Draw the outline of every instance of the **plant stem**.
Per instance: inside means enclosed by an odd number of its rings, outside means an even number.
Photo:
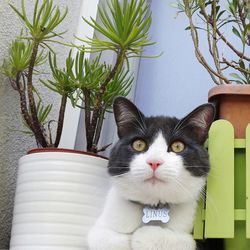
[[[193,22],[191,10],[189,8],[189,1],[187,0],[185,0],[185,9],[187,16],[189,20],[191,35],[193,42],[195,50],[195,54],[198,60],[206,69],[210,75],[213,81],[218,85],[220,83],[216,80],[215,76],[224,81],[228,84],[230,83],[230,81],[222,75],[218,74],[214,69],[210,67],[199,48],[199,43],[197,31],[195,26]]]
[[[82,91],[84,95],[84,100],[85,106],[84,110],[85,114],[85,129],[87,145],[87,148],[91,148],[92,146],[92,141],[90,136],[91,124],[91,108],[90,95],[90,91],[88,89],[84,88],[83,87]]]
[[[67,95],[65,94],[63,94],[61,99],[61,103],[59,113],[58,124],[57,129],[55,142],[53,146],[55,147],[59,147],[57,146],[59,145],[62,133],[64,121],[65,112],[67,101]]]
[[[92,116],[92,118],[89,132],[90,134],[91,146],[90,144],[88,148],[87,146],[87,151],[94,152],[92,151],[96,151],[96,148],[93,147],[93,141],[97,125],[98,119],[99,115],[100,117],[102,103],[102,99],[108,84],[112,79],[123,64],[125,58],[125,54],[126,50],[125,49],[121,49],[118,53],[117,57],[116,62],[113,68],[103,83],[102,83],[100,88],[96,95],[96,100],[93,111]]]
[[[235,48],[226,38],[220,31],[217,27],[214,27],[213,19],[212,21],[211,18],[207,15],[205,11],[204,6],[202,6],[200,5],[201,10],[200,12],[204,17],[207,22],[213,27],[218,35],[229,48],[239,57],[248,61],[250,61],[250,57],[245,56],[244,53],[242,53]]]
[[[20,99],[20,103],[21,113],[23,118],[32,131],[34,132],[34,129],[32,125],[31,118],[28,111],[27,106],[26,96],[25,93],[25,89],[21,86],[20,81],[20,73],[17,73],[16,79],[15,82],[15,90],[17,90],[19,94]]]
[[[212,55],[216,69],[217,69],[218,74],[224,77],[225,77],[222,72],[220,68],[219,60],[219,56],[217,44],[217,35],[216,31],[217,29],[217,25],[216,20],[217,22],[216,12],[216,8],[217,0],[213,0],[212,4],[213,22],[213,30],[212,38],[213,36],[212,49]],[[219,78],[220,85],[221,84],[223,84],[223,82],[221,78]]]
[[[239,51],[225,38],[221,32],[217,29],[216,31],[217,33],[224,42],[237,56],[250,62],[250,57],[248,57]]]
[[[100,138],[100,136],[103,124],[105,112],[106,111],[106,107],[103,107],[100,113],[100,114],[97,124],[94,137],[93,142],[93,147],[95,147],[96,154],[98,151],[97,145]]]
[[[249,74],[250,76],[250,70],[244,69],[228,61],[227,60],[227,59],[223,57],[223,63],[224,63],[230,67],[231,67],[245,74]]]
[[[29,107],[31,114],[31,124],[33,128],[34,134],[36,138],[36,139],[42,147],[47,147],[48,145],[42,130],[37,116],[37,112],[34,98],[33,91],[33,78],[32,80],[34,68],[37,55],[38,52],[39,42],[38,42],[34,40],[33,43],[33,49],[31,57],[28,71],[27,82],[27,91],[29,103]]]

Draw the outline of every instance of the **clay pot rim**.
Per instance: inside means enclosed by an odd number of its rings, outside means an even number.
[[[35,148],[30,150],[26,153],[29,155],[29,154],[42,153],[54,152],[69,153],[73,153],[78,154],[91,156],[107,160],[110,159],[104,156],[98,155],[93,153],[77,150],[72,149],[58,148]]]
[[[208,95],[208,100],[210,100],[216,96],[223,95],[250,95],[250,85],[239,85],[227,84],[229,85],[224,84],[223,85],[219,85],[214,87],[209,90]]]

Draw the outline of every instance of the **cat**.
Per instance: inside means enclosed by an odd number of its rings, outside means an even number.
[[[147,117],[130,101],[123,97],[117,97],[113,103],[114,114],[117,126],[119,140],[113,148],[111,152],[108,167],[108,172],[111,177],[112,185],[107,196],[103,212],[89,232],[88,237],[89,250],[193,250],[197,248],[196,243],[192,236],[193,225],[197,203],[201,192],[203,190],[210,167],[207,150],[203,146],[208,135],[208,131],[215,116],[215,106],[209,103],[201,105],[182,119],[161,116],[155,117]],[[142,221],[145,216],[145,207],[149,208],[149,214],[155,209],[155,216],[161,205],[168,221],[164,223],[159,220],[152,221],[147,224]]]

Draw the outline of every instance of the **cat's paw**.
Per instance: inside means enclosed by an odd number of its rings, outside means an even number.
[[[161,227],[153,226],[145,226],[136,230],[132,236],[131,242],[132,248],[134,250],[146,250],[150,249],[155,250],[163,249],[163,247],[160,248],[161,244],[159,241],[159,239],[163,239],[163,231]]]
[[[184,233],[179,233],[171,231],[171,230],[155,226],[145,226],[141,228],[135,231],[135,232],[132,236],[131,245],[132,243],[132,249],[135,250],[195,250],[196,248],[196,244],[191,235]]]
[[[127,234],[123,234],[121,233],[115,232],[109,229],[98,228],[94,228],[89,232],[88,237],[88,244],[89,250],[131,250],[131,235]]]

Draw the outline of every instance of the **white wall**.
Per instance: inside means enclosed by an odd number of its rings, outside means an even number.
[[[18,95],[11,87],[7,79],[0,76],[0,249],[7,249],[8,247],[11,221],[12,217],[13,199],[15,188],[17,160],[30,149],[37,146],[34,144],[34,139],[13,130],[23,129],[20,117]],[[9,6],[10,3],[20,7],[21,0],[1,0],[0,7],[0,63],[2,63],[2,59],[7,55],[10,41],[19,34],[21,25],[20,21]],[[66,5],[69,7],[69,11],[68,16],[61,27],[69,31],[64,37],[68,41],[72,41],[73,35],[76,31],[80,13],[82,0],[66,1],[68,0],[54,0],[54,2],[64,9]],[[59,104],[59,100],[55,94],[51,94],[48,90],[41,90],[43,96],[45,96],[45,101],[52,102],[56,110]],[[58,51],[59,63],[63,61],[68,52],[67,49],[57,45],[54,49]],[[28,7],[28,14],[32,12],[31,6],[33,6],[35,2],[34,0],[25,0],[25,3]],[[48,73],[48,64],[42,70]],[[51,115],[56,114],[56,111]]]
[[[176,14],[177,10],[170,6],[170,3],[176,1],[152,1],[152,12],[153,22],[151,28],[151,36],[153,41],[157,42],[157,45],[150,47],[145,54],[152,55],[156,55],[163,51],[164,53],[160,58],[152,59],[143,59],[141,60],[136,92],[136,102],[143,112],[148,115],[167,115],[181,117],[197,106],[207,101],[207,90],[214,85],[208,74],[198,62],[194,54],[194,50],[189,31],[183,30],[188,26],[186,16],[180,15],[176,19]]]

